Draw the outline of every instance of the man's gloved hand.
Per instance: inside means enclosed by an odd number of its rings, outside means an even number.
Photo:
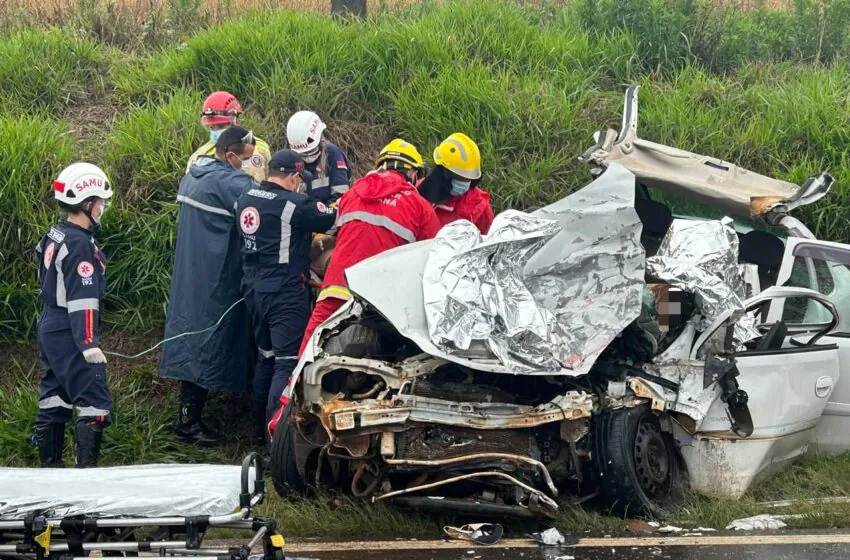
[[[83,355],[86,361],[87,362],[93,364],[104,364],[107,362],[106,357],[100,348],[91,348],[83,351]]]

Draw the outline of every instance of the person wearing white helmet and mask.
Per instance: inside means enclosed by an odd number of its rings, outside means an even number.
[[[313,180],[307,185],[305,193],[314,198],[328,205],[334,202],[348,190],[351,182],[351,169],[347,158],[339,147],[323,139],[323,135],[327,128],[325,124],[316,113],[309,111],[299,111],[290,118],[287,124],[287,139],[290,148],[301,156],[305,163],[306,170],[312,174]]]
[[[209,95],[203,103],[201,114],[201,124],[209,130],[209,140],[191,155],[187,164],[185,173],[189,173],[193,163],[202,156],[207,156],[211,157],[215,155],[217,140],[225,130],[231,127],[240,125],[240,116],[243,112],[241,105],[234,95],[225,91],[216,91]],[[255,137],[254,154],[243,162],[242,169],[258,183],[266,179],[268,170],[268,165],[271,155],[269,145],[260,138]]]
[[[102,216],[113,193],[109,180],[101,169],[90,163],[79,162],[66,167],[53,183],[54,197],[68,216],[45,233],[37,247],[38,277],[43,309],[37,325],[38,354],[45,373],[40,385],[40,393],[33,440],[38,449],[41,467],[62,467],[65,427],[76,409],[77,417],[74,433],[74,460],[77,467],[95,467],[100,453],[103,429],[109,424],[112,401],[106,378],[106,358],[100,347],[100,313],[106,284],[105,259],[92,236],[99,228]]]

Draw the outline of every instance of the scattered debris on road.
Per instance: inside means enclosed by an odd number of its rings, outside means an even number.
[[[783,521],[769,514],[764,514],[733,521],[725,528],[728,530],[742,530],[746,531],[763,530],[776,530],[788,527]]]

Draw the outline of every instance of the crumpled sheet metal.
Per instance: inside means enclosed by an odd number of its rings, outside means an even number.
[[[76,515],[87,515],[101,517],[155,517],[208,515],[213,516],[227,515],[238,509],[241,489],[241,467],[222,465],[174,465],[161,464],[90,469],[0,468],[0,519],[23,519],[29,512],[46,511],[50,517],[66,517]],[[253,475],[250,488],[253,492]]]
[[[662,242],[656,255],[646,260],[647,271],[652,276],[693,294],[697,305],[705,319],[702,328],[707,326],[728,309],[743,309],[743,302],[747,295],[747,287],[738,263],[738,239],[729,217],[722,220],[701,221],[678,219],[674,221]],[[737,323],[734,339],[741,344],[760,336],[755,327],[755,318],[745,317]]]
[[[471,223],[462,221],[443,227],[432,245],[423,275],[423,290],[430,341],[448,353],[465,350],[475,341],[483,341],[501,363],[519,373],[568,371],[577,376],[588,372],[598,356],[619,333],[640,314],[644,269],[644,253],[639,240],[641,225],[634,208],[634,175],[615,163],[603,175],[582,190],[532,214],[509,210],[497,216],[488,235],[482,237]]]

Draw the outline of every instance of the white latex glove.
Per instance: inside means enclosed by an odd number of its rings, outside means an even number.
[[[91,348],[83,351],[83,355],[86,361],[87,362],[93,364],[104,364],[107,362],[106,357],[100,348]]]

